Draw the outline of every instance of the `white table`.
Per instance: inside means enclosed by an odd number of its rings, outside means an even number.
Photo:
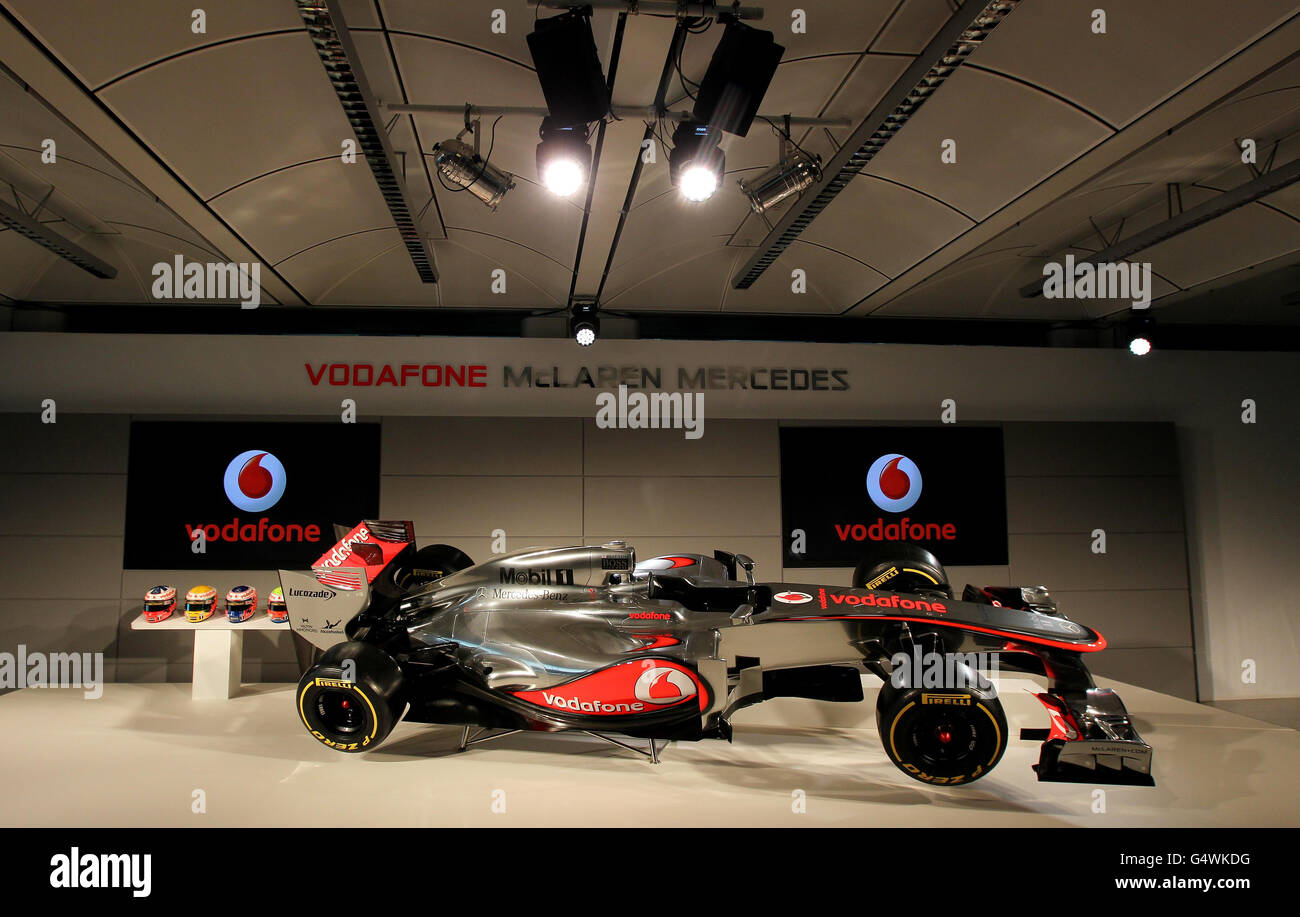
[[[158,623],[147,622],[142,612],[131,624],[132,630],[151,631],[192,631],[194,635],[192,694],[193,700],[228,699],[238,694],[241,682],[243,641],[243,632],[251,630],[270,630],[290,632],[289,623],[273,623],[264,609],[259,609],[251,619],[237,624],[231,623],[223,610],[202,622],[190,623],[179,610],[166,620]]]

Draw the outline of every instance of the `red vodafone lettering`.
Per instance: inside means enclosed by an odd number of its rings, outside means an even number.
[[[369,363],[324,363],[315,365],[307,363],[305,367],[311,385],[318,386],[324,381],[331,386],[398,386],[417,385],[425,387],[486,387],[487,366],[483,364],[400,364],[396,366],[389,364],[376,365]]]

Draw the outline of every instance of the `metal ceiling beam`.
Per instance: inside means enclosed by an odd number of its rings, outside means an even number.
[[[763,20],[764,12],[762,7],[745,6],[723,3],[720,9],[716,0],[587,0],[580,2],[573,0],[528,0],[529,6],[562,10],[588,5],[594,9],[620,10],[630,14],[675,15],[680,18],[684,16],[695,17],[715,17],[721,13],[730,14],[738,19]]]
[[[422,235],[411,207],[400,168],[390,144],[378,106],[370,90],[341,10],[339,0],[297,0],[298,9],[344,112],[357,137],[358,142],[410,257],[422,282],[437,283],[433,254],[426,238]]]
[[[0,199],[0,225],[7,227],[97,277],[103,279],[114,279],[117,275],[117,269],[10,204]]]
[[[380,106],[385,110],[396,113],[433,113],[472,117],[476,116],[519,115],[543,117],[548,114],[548,109],[541,106],[481,106],[469,104],[459,105],[412,103],[389,103],[380,101]],[[664,111],[660,115],[653,106],[616,106],[611,106],[612,113],[619,117],[654,119],[661,116],[665,120],[675,122],[694,120],[694,115],[686,111]],[[850,127],[852,122],[846,118],[827,118],[789,115],[783,114],[756,115],[757,118],[775,121],[787,121],[793,126]]]
[[[966,0],[885,94],[823,169],[822,178],[807,189],[760,243],[757,250],[732,279],[734,289],[748,289],[779,256],[862,170],[909,119],[1018,4],[1021,0]]]
[[[1076,269],[1083,265],[1122,262],[1137,253],[1275,192],[1300,180],[1300,158],[1259,176],[1251,181],[1216,196],[1205,202],[1111,245],[1087,257],[1076,261]],[[1022,287],[1019,292],[1022,297],[1031,298],[1041,295],[1046,281],[1045,277]]]

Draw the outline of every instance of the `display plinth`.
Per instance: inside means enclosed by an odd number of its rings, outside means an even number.
[[[215,615],[203,622],[190,622],[182,615],[175,615],[159,623],[149,623],[141,613],[130,625],[133,630],[190,631],[194,633],[194,643],[192,677],[192,700],[228,699],[238,694],[242,675],[243,632],[250,630],[290,631],[288,623],[274,623],[265,612],[258,612],[252,619],[239,623],[231,623],[227,617]]]

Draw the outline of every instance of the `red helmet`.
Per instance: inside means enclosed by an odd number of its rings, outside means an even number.
[[[288,623],[289,615],[287,605],[284,598],[282,588],[277,586],[268,596],[267,605],[268,614],[272,622],[279,623]]]
[[[149,589],[144,596],[144,616],[146,621],[150,623],[158,623],[168,618],[174,613],[176,606],[176,590],[173,586],[159,585]]]

